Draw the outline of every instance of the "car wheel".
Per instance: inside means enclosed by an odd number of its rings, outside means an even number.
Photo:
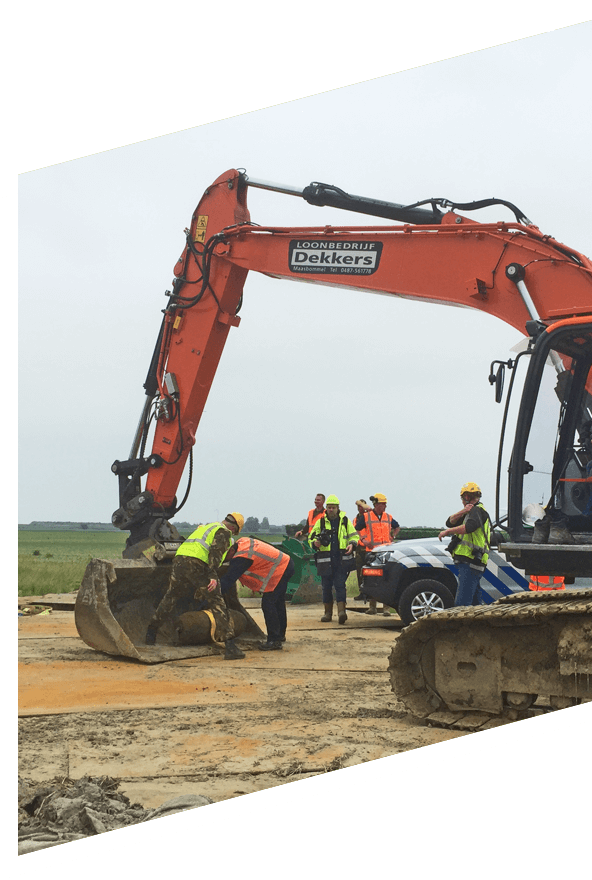
[[[398,612],[405,626],[417,620],[428,616],[437,611],[452,607],[454,603],[454,596],[447,587],[435,580],[426,579],[416,581],[404,589],[398,604]]]

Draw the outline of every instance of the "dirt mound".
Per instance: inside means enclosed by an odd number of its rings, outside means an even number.
[[[18,784],[18,855],[125,827],[129,825],[212,803],[210,798],[199,795],[185,795],[166,802],[154,810],[146,810],[139,803],[131,804],[129,798],[118,791],[119,783],[110,777],[84,777],[78,780],[67,779],[55,780],[49,783],[38,783],[19,777]]]

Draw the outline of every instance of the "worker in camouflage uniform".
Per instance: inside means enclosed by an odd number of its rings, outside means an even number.
[[[223,521],[199,526],[181,545],[177,551],[173,562],[169,585],[148,626],[145,639],[147,645],[155,645],[157,632],[164,620],[172,614],[178,601],[183,598],[191,596],[200,604],[199,610],[205,611],[214,625],[212,635],[213,642],[225,642],[224,660],[241,659],[246,657],[234,642],[234,627],[232,618],[221,593],[219,569],[232,543],[232,535],[239,533],[244,523],[244,516],[235,512],[227,515]]]

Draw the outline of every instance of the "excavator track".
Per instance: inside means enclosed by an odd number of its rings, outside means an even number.
[[[460,607],[437,612],[402,629],[388,659],[392,691],[411,714],[426,719],[427,723],[452,729],[479,730],[554,709],[564,708],[592,699],[592,590],[571,590],[521,593],[502,598],[488,606]]]

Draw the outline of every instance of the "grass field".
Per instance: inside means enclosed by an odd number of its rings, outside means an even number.
[[[79,588],[88,561],[93,557],[108,558],[121,557],[126,538],[126,533],[97,531],[27,531],[19,530],[18,535],[18,596],[42,595],[49,593],[67,593]]]
[[[33,531],[19,530],[18,535],[18,595],[23,597],[56,593],[69,593],[79,588],[86,567],[91,558],[121,558],[128,533],[120,532],[81,530],[77,531]],[[358,593],[355,573],[348,578],[347,593],[351,598]],[[247,588],[239,587],[239,597],[244,598],[254,595]]]

